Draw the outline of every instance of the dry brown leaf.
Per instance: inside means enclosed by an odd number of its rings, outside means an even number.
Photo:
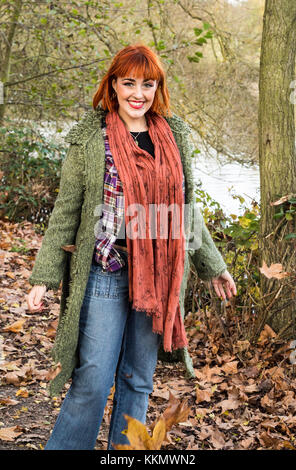
[[[239,371],[237,371],[237,367],[238,361],[234,361],[227,363],[222,366],[222,370],[227,374],[235,374]]]
[[[245,449],[249,449],[254,442],[256,440],[252,437],[250,437],[245,439],[244,439],[238,443]]]
[[[0,369],[4,371],[10,371],[19,370],[19,367],[18,367],[21,363],[21,361],[19,360],[15,361],[12,361],[8,362],[0,363]]]
[[[257,384],[255,383],[256,384],[251,384],[244,387],[244,391],[247,393],[251,393],[258,392],[260,390]]]
[[[272,264],[268,267],[265,262],[264,260],[261,268],[259,268],[260,272],[270,279],[271,278],[281,279],[283,278],[291,275],[291,273],[282,271],[283,267],[281,263]]]
[[[274,407],[275,404],[273,400],[271,400],[267,393],[265,396],[261,398],[260,403],[263,408],[267,408],[266,409],[271,411]]]
[[[47,374],[48,374],[48,370],[44,369],[35,369],[33,374],[36,379],[39,380],[43,381],[46,380]]]
[[[224,447],[225,446],[225,442],[223,434],[217,429],[210,435],[211,444],[212,443],[215,449],[220,449]]]
[[[136,419],[124,414],[124,416],[127,422],[127,428],[124,433],[128,439],[130,443],[129,445],[124,445],[113,443],[113,447],[117,450],[153,450],[153,440],[146,429],[145,425]]]
[[[279,205],[282,204],[294,196],[293,194],[289,194],[289,195],[282,196],[281,198],[274,202],[270,202],[270,205],[273,206]]]
[[[260,343],[263,343],[271,339],[271,338],[275,338],[277,335],[269,325],[265,324],[263,330],[262,330],[258,339],[259,344]]]
[[[11,399],[10,397],[6,398],[1,398],[0,400],[0,404],[3,405],[15,405],[19,403],[19,401]]]
[[[0,428],[0,440],[7,441],[14,441],[14,439],[20,435],[23,431],[22,430],[19,426],[14,426],[12,427],[4,428]]]
[[[17,371],[13,371],[15,372],[10,372],[4,375],[3,378],[7,384],[19,385],[22,380],[23,379],[19,376]]]
[[[188,407],[187,401],[181,402],[175,398],[173,394],[170,392],[169,402],[168,406],[162,415],[166,423],[166,428],[168,432],[171,429],[173,425],[187,420],[188,416],[190,412],[190,407]]]
[[[11,278],[11,279],[15,279],[15,273],[14,273],[10,271],[8,273],[8,271],[4,274],[7,276]]]
[[[28,390],[24,389],[19,389],[16,393],[16,394],[14,395],[19,396],[26,398],[28,397]]]
[[[204,401],[208,402],[212,401],[211,400],[212,393],[210,389],[204,390],[200,390],[197,386],[196,391],[196,403],[199,403]]]
[[[233,346],[233,352],[235,353],[239,352],[240,353],[246,351],[250,348],[250,342],[247,340],[238,340]]]
[[[21,331],[22,331],[23,326],[26,321],[26,319],[21,319],[19,320],[4,328],[3,327],[3,331],[8,331],[17,333]]]
[[[289,441],[270,435],[268,432],[265,431],[259,435],[259,440],[260,442],[264,447],[273,449],[278,450],[282,449],[283,447],[286,448],[294,450],[296,449],[293,446]]]
[[[191,409],[187,405],[187,401],[181,402],[170,392],[169,404],[168,406],[157,422],[154,423],[149,427],[152,432],[152,436],[150,436],[144,424],[137,420],[127,415],[124,415],[128,425],[127,429],[124,432],[130,443],[129,445],[122,445],[113,443],[114,448],[117,450],[159,450],[162,444],[165,440],[168,441],[167,433],[174,424],[180,423],[185,421],[188,419],[188,415]]]
[[[217,406],[222,408],[222,413],[223,413],[228,410],[233,410],[238,408],[242,403],[239,401],[235,399],[227,399],[218,403]]]
[[[58,364],[54,365],[48,372],[45,378],[45,380],[51,381],[52,380],[60,373],[62,369],[61,364],[59,361]]]
[[[211,368],[208,364],[198,371],[198,369],[194,369],[196,377],[200,380],[204,382],[216,383],[219,381],[224,379],[219,377],[221,373],[221,369],[222,368],[215,366]]]
[[[198,436],[200,440],[204,440],[208,438],[214,431],[214,429],[212,425],[204,425],[203,427],[202,425],[201,431],[200,431]]]
[[[153,397],[157,397],[162,398],[168,400],[169,398],[169,391],[166,389],[162,389],[154,387],[154,389],[152,395]]]
[[[266,420],[260,423],[260,427],[261,426],[267,429],[271,428],[272,429],[277,428],[275,427],[279,425],[279,423],[273,420],[273,421],[266,419]]]
[[[51,322],[46,332],[46,336],[50,338],[54,338],[56,335],[57,325],[58,321],[56,320],[52,322]]]

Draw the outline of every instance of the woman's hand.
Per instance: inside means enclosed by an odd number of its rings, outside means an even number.
[[[43,309],[43,302],[41,302],[41,300],[44,295],[46,291],[46,286],[44,285],[35,285],[26,297],[27,302],[30,312],[42,311]]]
[[[233,296],[231,295],[236,295],[237,293],[235,283],[232,277],[228,271],[226,269],[220,276],[212,278],[211,281],[217,295],[219,297],[225,300],[227,295],[229,299]],[[225,287],[226,292],[226,296],[225,294],[224,289]]]

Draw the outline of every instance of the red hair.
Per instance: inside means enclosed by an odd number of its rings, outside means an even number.
[[[159,58],[150,48],[142,44],[138,43],[136,44],[127,46],[118,52],[114,57],[108,71],[101,80],[99,87],[93,97],[93,107],[95,110],[100,102],[103,109],[111,112],[118,109],[118,101],[112,85],[112,80],[118,77],[127,77],[132,75],[137,78],[157,80],[158,84],[152,105],[148,111],[155,112],[162,115],[171,116],[169,101],[169,93],[167,87],[165,74]]]

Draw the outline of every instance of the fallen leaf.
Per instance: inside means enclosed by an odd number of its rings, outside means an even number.
[[[8,331],[17,333],[22,331],[23,326],[26,321],[26,319],[21,319],[17,321],[8,326],[3,328],[3,331]]]
[[[235,374],[239,371],[237,371],[237,367],[238,361],[234,361],[227,363],[222,366],[222,370],[227,374]]]
[[[28,390],[24,389],[19,389],[16,393],[15,395],[18,396],[26,398],[28,397]]]
[[[169,402],[168,406],[162,415],[166,423],[166,428],[168,432],[171,429],[173,425],[187,420],[189,413],[191,409],[188,406],[187,401],[181,402],[173,396],[170,390],[170,395]]]
[[[276,334],[270,326],[266,324],[261,332],[259,337],[258,339],[258,343],[263,343],[268,341],[272,338],[276,338]]]
[[[289,194],[289,195],[282,196],[281,198],[276,201],[272,202],[270,202],[270,205],[273,206],[282,204],[288,200],[289,199],[293,197],[293,194]]]
[[[225,446],[225,442],[223,434],[217,429],[216,429],[213,434],[210,435],[210,438],[211,442],[215,448],[216,449],[220,449],[224,447]]]
[[[15,405],[19,403],[19,401],[11,399],[10,397],[6,398],[1,398],[0,400],[0,404],[3,405]]]
[[[20,360],[16,360],[18,361],[5,362],[1,364],[0,365],[0,369],[6,371],[10,371],[19,370],[18,364],[19,366],[20,364]]]
[[[256,440],[252,437],[244,439],[238,443],[241,445],[244,449],[249,449],[254,442]]]
[[[234,353],[247,351],[250,347],[250,342],[247,340],[238,340],[233,346],[233,351]]]
[[[124,445],[113,443],[112,444],[116,450],[159,450],[162,444],[165,440],[168,441],[167,433],[174,424],[187,421],[188,415],[191,409],[187,405],[187,401],[181,402],[170,392],[169,404],[168,406],[157,422],[154,423],[149,427],[152,432],[152,436],[150,436],[144,424],[134,418],[124,414],[124,416],[127,422],[127,429],[123,432],[131,443],[128,445]]]
[[[4,274],[12,279],[15,279],[15,274],[14,273],[10,271],[11,272],[7,272]]]
[[[264,260],[261,268],[259,268],[260,272],[265,275],[268,279],[272,278],[281,279],[283,278],[291,275],[291,273],[282,271],[283,267],[281,263],[272,264],[268,267],[265,262]]]
[[[19,426],[15,426],[11,427],[5,428],[0,428],[0,440],[7,441],[14,441],[15,438],[19,436],[23,432]]]
[[[227,399],[218,403],[217,406],[222,408],[222,413],[223,413],[228,410],[230,410],[237,409],[240,405],[241,407],[241,402],[235,399]]]
[[[19,385],[22,380],[20,376],[18,375],[17,371],[13,371],[15,372],[10,372],[4,375],[3,378],[7,384]]]
[[[128,450],[126,449],[133,450],[153,450],[153,443],[152,438],[149,434],[144,424],[140,422],[140,421],[125,414],[124,415],[125,420],[126,418],[128,428],[123,432],[128,439],[130,443],[128,447],[125,444],[123,448],[120,444],[113,443],[113,447],[117,450]]]
[[[59,361],[58,364],[54,365],[48,372],[45,378],[45,380],[51,381],[52,380],[60,373],[62,369],[61,364]]]
[[[212,391],[208,389],[209,390],[200,390],[197,386],[196,391],[196,403],[199,403],[204,401],[209,402],[211,401]]]

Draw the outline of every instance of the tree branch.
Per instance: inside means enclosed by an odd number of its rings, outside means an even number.
[[[105,60],[108,58],[104,58],[102,59],[97,59],[89,63],[75,66],[68,67],[47,72],[39,74],[14,82],[8,82],[4,84],[5,87],[9,86],[13,86],[22,83],[42,77],[47,76],[69,70],[77,68],[82,68],[97,62],[100,62]]]

